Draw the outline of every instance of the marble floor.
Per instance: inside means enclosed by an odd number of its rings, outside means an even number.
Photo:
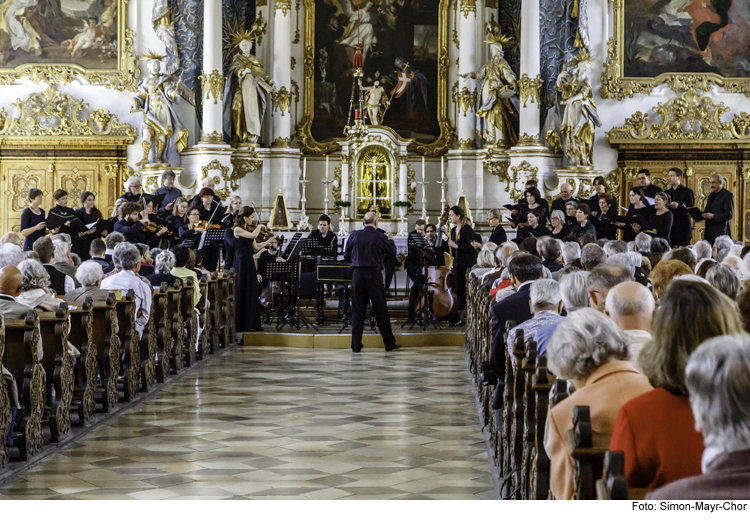
[[[361,355],[342,350],[277,349],[244,347],[229,351],[97,428],[0,488],[0,499],[78,498],[91,499],[497,499],[463,353],[460,347],[402,349],[394,352],[366,349]]]

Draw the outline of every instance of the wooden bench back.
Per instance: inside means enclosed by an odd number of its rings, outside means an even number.
[[[57,442],[69,433],[71,429],[70,407],[73,394],[73,359],[68,350],[68,336],[70,328],[67,304],[61,303],[55,312],[39,312],[39,325],[44,354],[42,361],[42,365],[45,370],[47,387],[54,387],[54,395],[49,414],[49,424],[52,441]]]

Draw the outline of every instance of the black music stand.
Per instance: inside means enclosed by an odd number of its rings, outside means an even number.
[[[274,271],[277,266],[283,266],[288,265],[292,269],[279,268],[286,272],[289,277],[291,291],[289,304],[284,318],[277,323],[277,332],[287,324],[294,326],[299,330],[303,326],[307,328],[311,327],[318,331],[317,327],[306,319],[299,308],[299,291],[301,271],[301,263],[299,260],[300,253],[303,245],[300,237],[293,246],[287,263],[268,263],[267,267]]]
[[[212,243],[216,245],[223,245],[224,241],[224,235],[226,230],[222,228],[218,229],[207,229],[201,237],[203,247],[208,244]]]
[[[293,264],[286,262],[272,262],[267,264],[263,275],[262,276],[263,280],[269,283],[274,282],[279,282],[284,283],[291,280],[293,269]],[[276,318],[277,322],[281,322],[281,312],[284,307],[282,303],[279,303],[270,318],[272,319]]]
[[[415,310],[407,320],[402,325],[402,329],[411,322],[411,329],[420,322],[424,332],[430,324],[437,329],[443,329],[432,309],[433,293],[429,291],[428,274],[429,264],[434,261],[436,257],[430,250],[424,236],[419,234],[414,234],[409,236],[414,245],[409,245],[409,252],[413,251],[418,255],[420,262],[420,268],[423,274],[422,289],[421,295],[422,299],[422,305],[419,310]]]
[[[294,234],[292,238],[289,242],[284,249],[283,253],[280,255],[283,259],[288,261],[290,257],[292,252],[295,248],[299,242],[302,236],[300,232]]]

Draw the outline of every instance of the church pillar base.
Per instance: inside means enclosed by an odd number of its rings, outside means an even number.
[[[575,166],[562,169],[555,170],[555,175],[559,181],[558,186],[564,182],[569,183],[572,188],[573,196],[587,197],[594,193],[592,181],[596,176],[604,176],[605,172],[596,170],[592,167],[588,166]]]

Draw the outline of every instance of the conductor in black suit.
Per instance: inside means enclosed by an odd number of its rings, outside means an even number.
[[[725,180],[720,174],[715,173],[710,176],[710,183],[712,192],[708,196],[705,209],[702,216],[705,220],[705,226],[704,239],[712,244],[718,236],[725,235],[731,236],[731,231],[730,222],[733,216],[734,210],[734,197],[732,193],[724,188]]]
[[[396,343],[392,332],[383,283],[382,273],[385,258],[394,258],[396,254],[396,247],[391,234],[385,234],[377,229],[378,223],[377,213],[369,212],[364,215],[364,228],[351,234],[346,245],[345,260],[351,263],[353,268],[352,287],[352,352],[360,352],[363,347],[362,338],[366,310],[370,301],[372,305],[372,313],[375,317],[387,352],[401,348]]]
[[[511,258],[508,264],[512,285],[516,289],[516,293],[491,306],[491,325],[492,339],[490,361],[491,368],[498,375],[498,382],[493,403],[493,409],[501,409],[502,398],[505,375],[505,327],[507,321],[514,321],[518,325],[532,318],[530,303],[530,286],[533,281],[543,278],[543,265],[541,260],[536,256],[528,254],[521,254]]]

